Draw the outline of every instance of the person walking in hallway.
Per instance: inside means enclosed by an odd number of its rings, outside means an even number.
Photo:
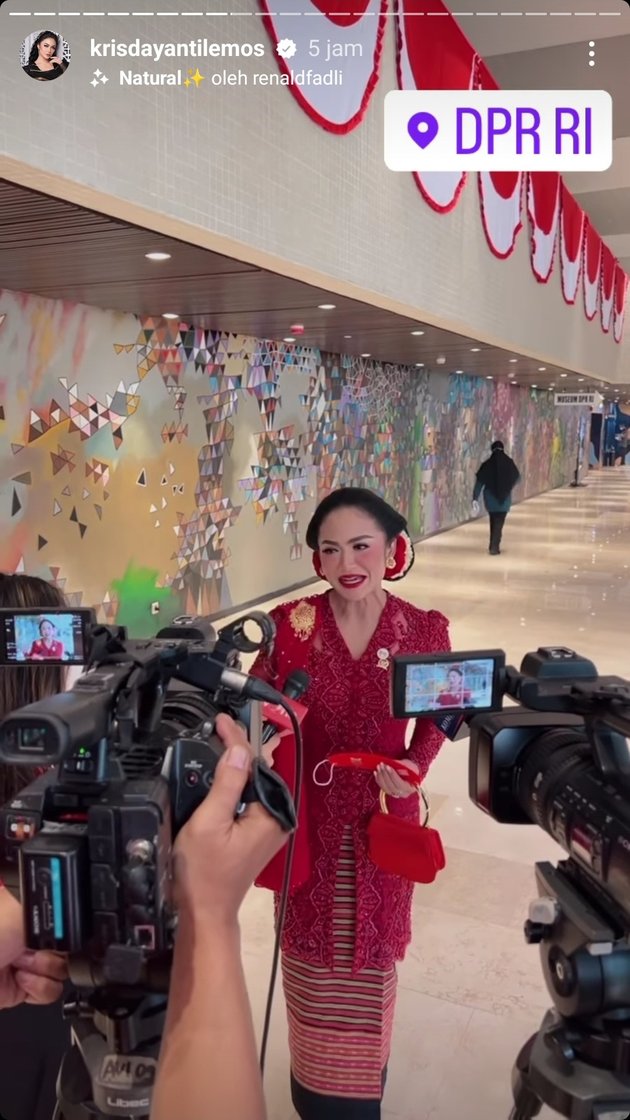
[[[473,506],[478,513],[478,500],[482,494],[485,507],[489,515],[490,525],[489,555],[499,555],[504,524],[512,503],[511,493],[520,480],[520,474],[513,460],[505,453],[504,442],[497,440],[491,444],[491,456],[482,463],[477,472],[473,496]]]

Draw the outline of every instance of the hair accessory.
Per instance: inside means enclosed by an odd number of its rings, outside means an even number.
[[[316,573],[320,579],[325,579],[321,566],[321,562],[318,550],[312,553],[312,561],[313,567]]]
[[[415,556],[413,545],[410,537],[406,530],[403,530],[396,538],[394,555],[387,561],[386,570],[383,578],[387,581],[395,581],[403,578],[411,568],[414,562]]]

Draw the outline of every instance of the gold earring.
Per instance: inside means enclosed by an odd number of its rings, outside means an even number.
[[[396,566],[396,561],[394,557],[392,555],[387,561],[386,566],[388,570],[393,570]]]

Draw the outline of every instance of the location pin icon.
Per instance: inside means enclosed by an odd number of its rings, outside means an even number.
[[[407,126],[407,130],[410,137],[421,149],[425,149],[436,138],[439,128],[439,124],[437,118],[432,114],[428,112],[416,112],[409,120]]]

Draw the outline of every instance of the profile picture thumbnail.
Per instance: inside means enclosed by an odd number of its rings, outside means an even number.
[[[68,44],[58,32],[47,30],[40,30],[32,33],[25,39],[21,47],[21,64],[24,71],[30,78],[40,81],[47,81],[56,79],[64,74],[70,63],[70,49]]]

